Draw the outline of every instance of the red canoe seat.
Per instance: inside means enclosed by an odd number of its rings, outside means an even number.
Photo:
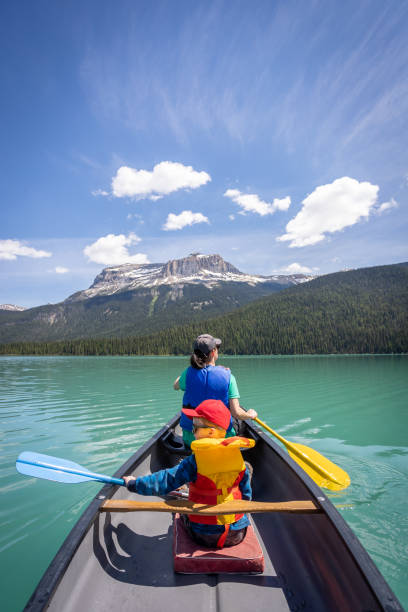
[[[245,539],[239,545],[220,549],[215,549],[202,547],[193,541],[186,530],[180,515],[176,514],[174,520],[174,532],[173,545],[174,567],[175,572],[188,574],[205,573],[262,573],[264,569],[264,559],[262,550],[252,525],[249,525]]]

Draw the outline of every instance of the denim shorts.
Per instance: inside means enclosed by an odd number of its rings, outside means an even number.
[[[217,543],[223,533],[206,534],[204,533],[199,533],[192,528],[191,523],[187,515],[183,515],[183,523],[192,539],[200,545],[210,548],[217,548]],[[242,542],[245,537],[247,531],[247,527],[236,530],[229,530],[223,547],[229,547],[234,546]]]

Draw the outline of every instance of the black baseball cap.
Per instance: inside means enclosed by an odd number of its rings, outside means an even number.
[[[221,340],[212,336],[208,334],[202,334],[195,339],[194,346],[194,352],[198,351],[206,355],[211,352],[214,348],[218,348],[221,344]]]

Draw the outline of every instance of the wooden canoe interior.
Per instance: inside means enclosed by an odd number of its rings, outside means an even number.
[[[309,610],[327,612],[333,610],[347,612],[384,610],[339,533],[326,513],[298,514],[276,513],[252,515],[252,521],[264,553],[265,569],[261,575],[184,575],[173,572],[173,553],[172,514],[152,512],[97,512],[95,518],[60,581],[47,609],[57,612],[95,611],[102,612],[141,610],[149,612],[178,612],[189,610],[196,612],[216,612]],[[244,458],[253,465],[253,498],[259,501],[276,502],[296,500],[317,500],[309,488],[262,434],[253,433],[258,440],[254,449],[246,451]],[[181,457],[169,452],[158,440],[141,458],[140,462],[125,473],[140,476],[176,464]],[[119,487],[111,498],[160,502],[159,498],[142,497],[128,492],[124,487]]]

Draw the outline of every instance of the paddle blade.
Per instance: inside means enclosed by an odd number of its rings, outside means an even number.
[[[346,472],[328,459],[313,449],[301,444],[291,442],[286,445],[288,452],[291,457],[320,487],[335,491],[346,489],[350,484],[350,477]]]
[[[341,490],[347,488],[350,483],[350,478],[346,472],[316,451],[309,447],[296,443],[290,442],[256,417],[254,420],[280,441],[286,447],[291,458],[321,487],[333,490]]]
[[[65,483],[77,483],[91,480],[95,480],[90,472],[90,477],[85,473],[79,474],[76,472],[86,472],[83,467],[76,463],[64,459],[33,452],[27,451],[20,454],[16,462],[16,467],[17,471],[25,475]],[[77,473],[70,472],[72,470]]]

